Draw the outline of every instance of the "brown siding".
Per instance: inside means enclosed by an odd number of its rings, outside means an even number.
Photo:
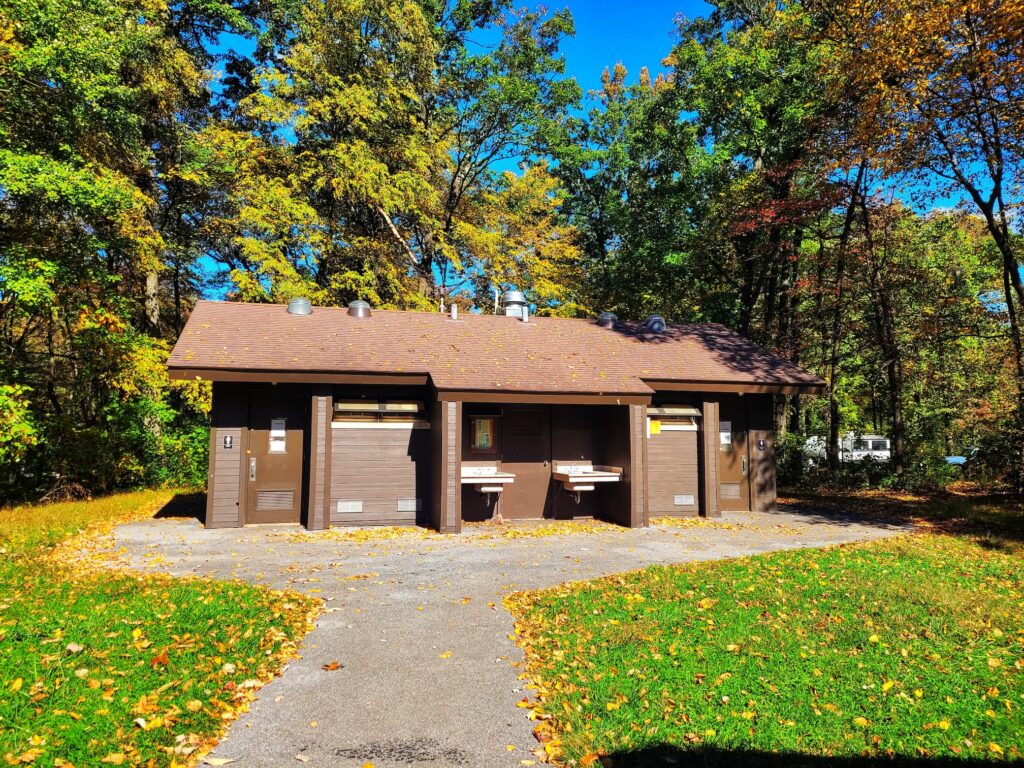
[[[646,436],[646,405],[629,405],[631,457],[630,468],[630,527],[642,527],[647,525],[649,520],[647,505],[647,476],[646,459],[647,455]]]
[[[330,523],[331,455],[331,432],[330,423],[332,408],[332,399],[330,389],[318,387],[314,390],[311,412],[311,473],[309,481],[310,506],[307,515],[307,527],[312,530],[319,530],[328,527]]]
[[[330,523],[343,525],[374,524],[414,524],[419,520],[416,510],[399,511],[399,501],[419,499],[422,509],[429,504],[429,464],[430,434],[428,429],[347,429],[331,429],[331,452]],[[339,510],[339,502],[362,502],[361,512],[347,512]]]
[[[702,406],[701,431],[701,464],[703,468],[703,474],[701,488],[701,513],[707,517],[720,517],[718,465],[719,415],[719,406],[717,401],[703,401]]]
[[[447,401],[439,404],[441,412],[440,481],[442,485],[442,505],[439,530],[443,532],[457,532],[461,530],[461,441],[462,403]]]
[[[751,508],[756,511],[769,511],[775,509],[776,499],[776,469],[774,448],[773,410],[771,396],[757,396],[750,399],[749,408],[749,448],[751,471]],[[761,451],[758,447],[758,440],[765,440],[765,450]]]
[[[648,466],[649,512],[651,516],[697,516],[699,506],[698,467],[698,431],[663,431],[648,438]],[[693,505],[677,505],[675,496],[693,496]]]
[[[207,509],[205,523],[207,527],[237,527],[242,525],[240,503],[242,492],[242,457],[245,451],[243,426],[246,418],[246,396],[244,390],[230,385],[214,384],[210,437],[210,463],[208,475]],[[229,449],[224,447],[225,436],[233,440],[233,447]]]

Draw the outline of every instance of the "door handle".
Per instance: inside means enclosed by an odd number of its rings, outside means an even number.
[[[748,457],[741,457],[741,474],[746,475],[748,471]]]
[[[256,458],[249,458],[249,481],[255,481],[256,477]]]

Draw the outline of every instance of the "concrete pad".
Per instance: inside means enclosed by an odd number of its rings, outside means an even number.
[[[537,538],[483,538],[478,530],[460,535],[399,538],[385,541],[351,542],[281,526],[204,530],[196,520],[164,519],[131,524],[116,529],[116,543],[132,566],[142,570],[232,578],[314,594],[326,600],[325,612],[284,675],[262,689],[251,711],[235,723],[213,754],[253,768],[299,764],[348,768],[372,763],[377,768],[515,768],[537,747],[525,710],[515,706],[527,693],[519,676],[522,653],[509,638],[514,624],[500,602],[510,592],[662,564],[728,558],[770,551],[878,539],[908,530],[903,526],[786,508],[776,513],[726,513],[719,524],[628,530],[596,527],[592,532]],[[333,672],[321,668],[332,660],[344,666]]]

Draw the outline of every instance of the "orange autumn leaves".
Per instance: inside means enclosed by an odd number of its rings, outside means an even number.
[[[125,573],[108,553],[111,525],[135,517],[150,517],[161,502],[153,492],[124,495],[115,505],[106,500],[62,507],[67,514],[53,513],[39,506],[38,523],[59,532],[67,520],[83,519],[85,534],[50,549],[35,543],[31,516],[21,521],[8,540],[28,542],[0,565],[0,687],[0,722],[18,723],[19,729],[0,729],[0,764],[14,766],[38,765],[78,768],[94,765],[185,767],[203,757],[229,722],[247,709],[256,691],[272,678],[295,653],[298,641],[311,627],[321,605],[315,599],[241,584]]]

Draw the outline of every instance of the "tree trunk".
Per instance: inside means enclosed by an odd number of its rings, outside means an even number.
[[[835,272],[835,307],[831,332],[830,358],[828,367],[829,417],[829,439],[827,447],[828,464],[832,471],[837,471],[839,462],[839,437],[840,433],[839,414],[839,406],[836,391],[840,360],[839,345],[843,323],[843,308],[846,256],[858,203],[867,168],[867,161],[863,161],[858,168],[856,179],[851,192],[837,249]]]
[[[159,331],[160,314],[159,295],[159,272],[155,269],[146,272],[144,302],[145,322],[147,330],[154,335],[158,335]]]

